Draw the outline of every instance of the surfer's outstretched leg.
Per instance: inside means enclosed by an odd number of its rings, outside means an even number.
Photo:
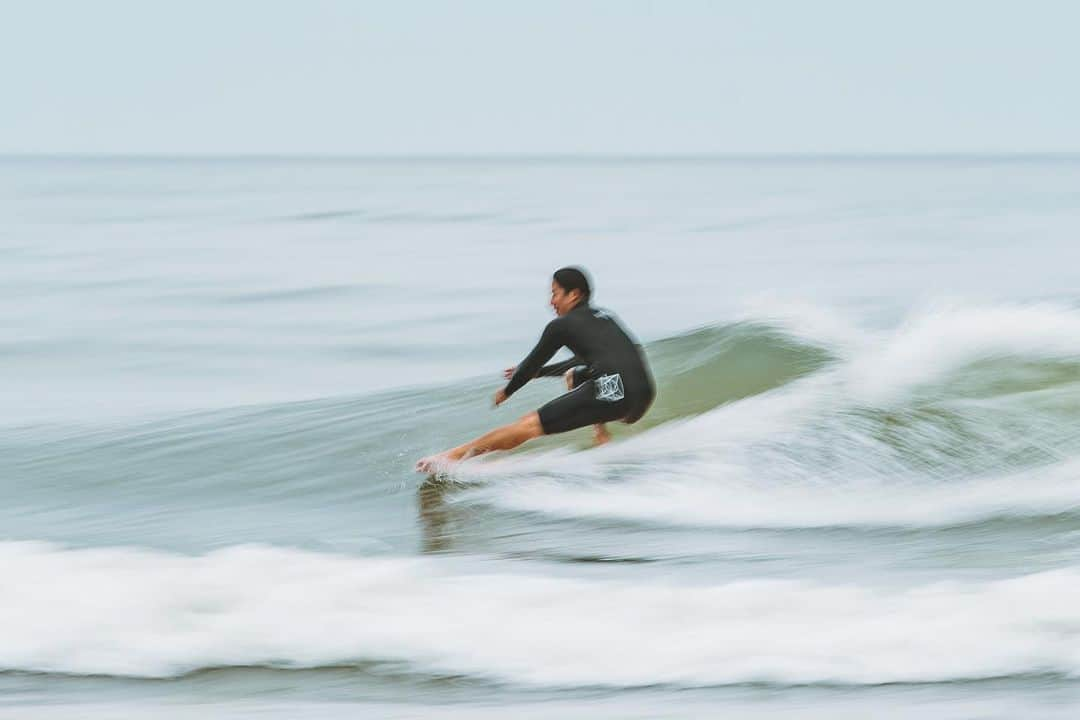
[[[495,450],[509,450],[529,440],[544,435],[538,413],[533,412],[524,416],[517,421],[491,431],[474,440],[434,456],[424,458],[416,463],[417,472],[433,472],[438,470],[441,466]]]

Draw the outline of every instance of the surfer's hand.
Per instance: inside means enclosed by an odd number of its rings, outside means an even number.
[[[494,397],[494,405],[498,406],[507,400],[505,389],[499,389],[496,393]]]
[[[503,375],[505,379],[510,379],[516,371],[516,366],[511,366],[513,367],[508,368],[503,371]]]

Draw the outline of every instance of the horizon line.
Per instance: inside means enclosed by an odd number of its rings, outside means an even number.
[[[840,151],[818,152],[766,152],[634,153],[599,152],[505,153],[501,152],[483,153],[461,152],[431,153],[283,153],[261,152],[219,153],[196,152],[190,153],[166,152],[0,152],[0,159],[21,160],[79,160],[122,161],[127,160],[196,161],[217,160],[346,162],[540,162],[591,161],[606,162],[631,161],[636,162],[814,160],[984,160],[1080,159],[1080,150],[1063,150],[1058,151],[893,151],[856,152]]]

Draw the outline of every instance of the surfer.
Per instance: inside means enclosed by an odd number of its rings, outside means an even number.
[[[538,343],[519,365],[506,370],[507,385],[495,393],[494,404],[499,406],[534,377],[565,374],[568,392],[514,422],[491,431],[472,441],[417,462],[417,472],[433,473],[454,462],[495,450],[508,450],[538,436],[561,433],[593,424],[596,445],[611,439],[604,423],[615,421],[634,423],[648,410],[655,396],[655,386],[643,351],[608,311],[591,306],[591,286],[583,269],[567,267],[554,272],[551,288],[551,305],[557,316],[546,326]],[[544,365],[563,346],[573,351],[573,357],[565,361]]]

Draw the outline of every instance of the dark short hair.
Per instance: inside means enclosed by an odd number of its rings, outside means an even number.
[[[579,290],[584,301],[589,301],[591,294],[591,285],[588,277],[584,269],[577,267],[570,266],[559,269],[553,275],[553,279],[564,291],[569,292],[573,290]]]

